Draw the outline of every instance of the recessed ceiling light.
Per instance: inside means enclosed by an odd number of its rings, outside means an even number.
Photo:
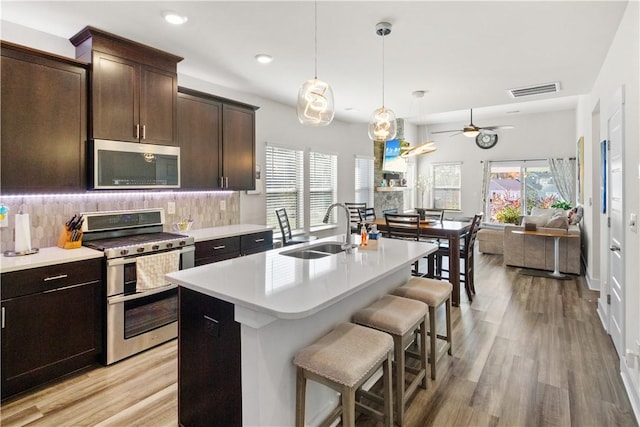
[[[273,61],[273,57],[271,55],[265,54],[259,54],[255,55],[256,62],[257,61],[263,64],[267,64]]]
[[[188,20],[187,16],[179,15],[178,13],[170,11],[166,11],[162,13],[162,15],[167,22],[172,24],[175,25],[181,25],[187,22]]]

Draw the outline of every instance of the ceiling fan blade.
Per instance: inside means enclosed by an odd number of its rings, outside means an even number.
[[[483,134],[494,135],[498,133],[492,128],[480,128],[480,133]]]
[[[449,136],[451,137],[456,136],[464,133],[462,132],[464,131],[457,131],[457,132]]]
[[[446,133],[453,132],[460,132],[460,130],[443,130],[445,131],[441,131],[429,132],[432,134]]]
[[[481,129],[495,130],[506,129],[512,129],[515,127],[512,125],[498,125],[496,126],[490,126],[482,127]]]

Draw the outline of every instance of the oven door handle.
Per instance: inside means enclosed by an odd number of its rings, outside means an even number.
[[[138,299],[161,293],[165,291],[177,288],[177,284],[170,284],[168,285],[151,289],[144,292],[130,295],[123,296],[111,297],[107,298],[108,304],[111,305],[116,304],[120,304],[127,301]]]
[[[127,258],[115,258],[107,260],[107,267],[129,264],[134,263],[139,256],[152,255],[151,253],[142,255],[134,256]],[[189,245],[179,249],[181,255],[190,252],[195,252],[195,245]],[[173,250],[178,250],[177,248]]]

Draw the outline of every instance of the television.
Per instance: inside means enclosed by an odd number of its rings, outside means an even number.
[[[398,139],[394,139],[385,141],[383,162],[382,167],[383,171],[392,172],[396,172],[407,173],[407,161],[400,156],[401,152],[401,141]]]

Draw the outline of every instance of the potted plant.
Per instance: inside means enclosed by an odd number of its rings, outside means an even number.
[[[563,201],[558,201],[551,205],[551,208],[560,208],[566,211],[572,209],[572,208],[571,204]]]

